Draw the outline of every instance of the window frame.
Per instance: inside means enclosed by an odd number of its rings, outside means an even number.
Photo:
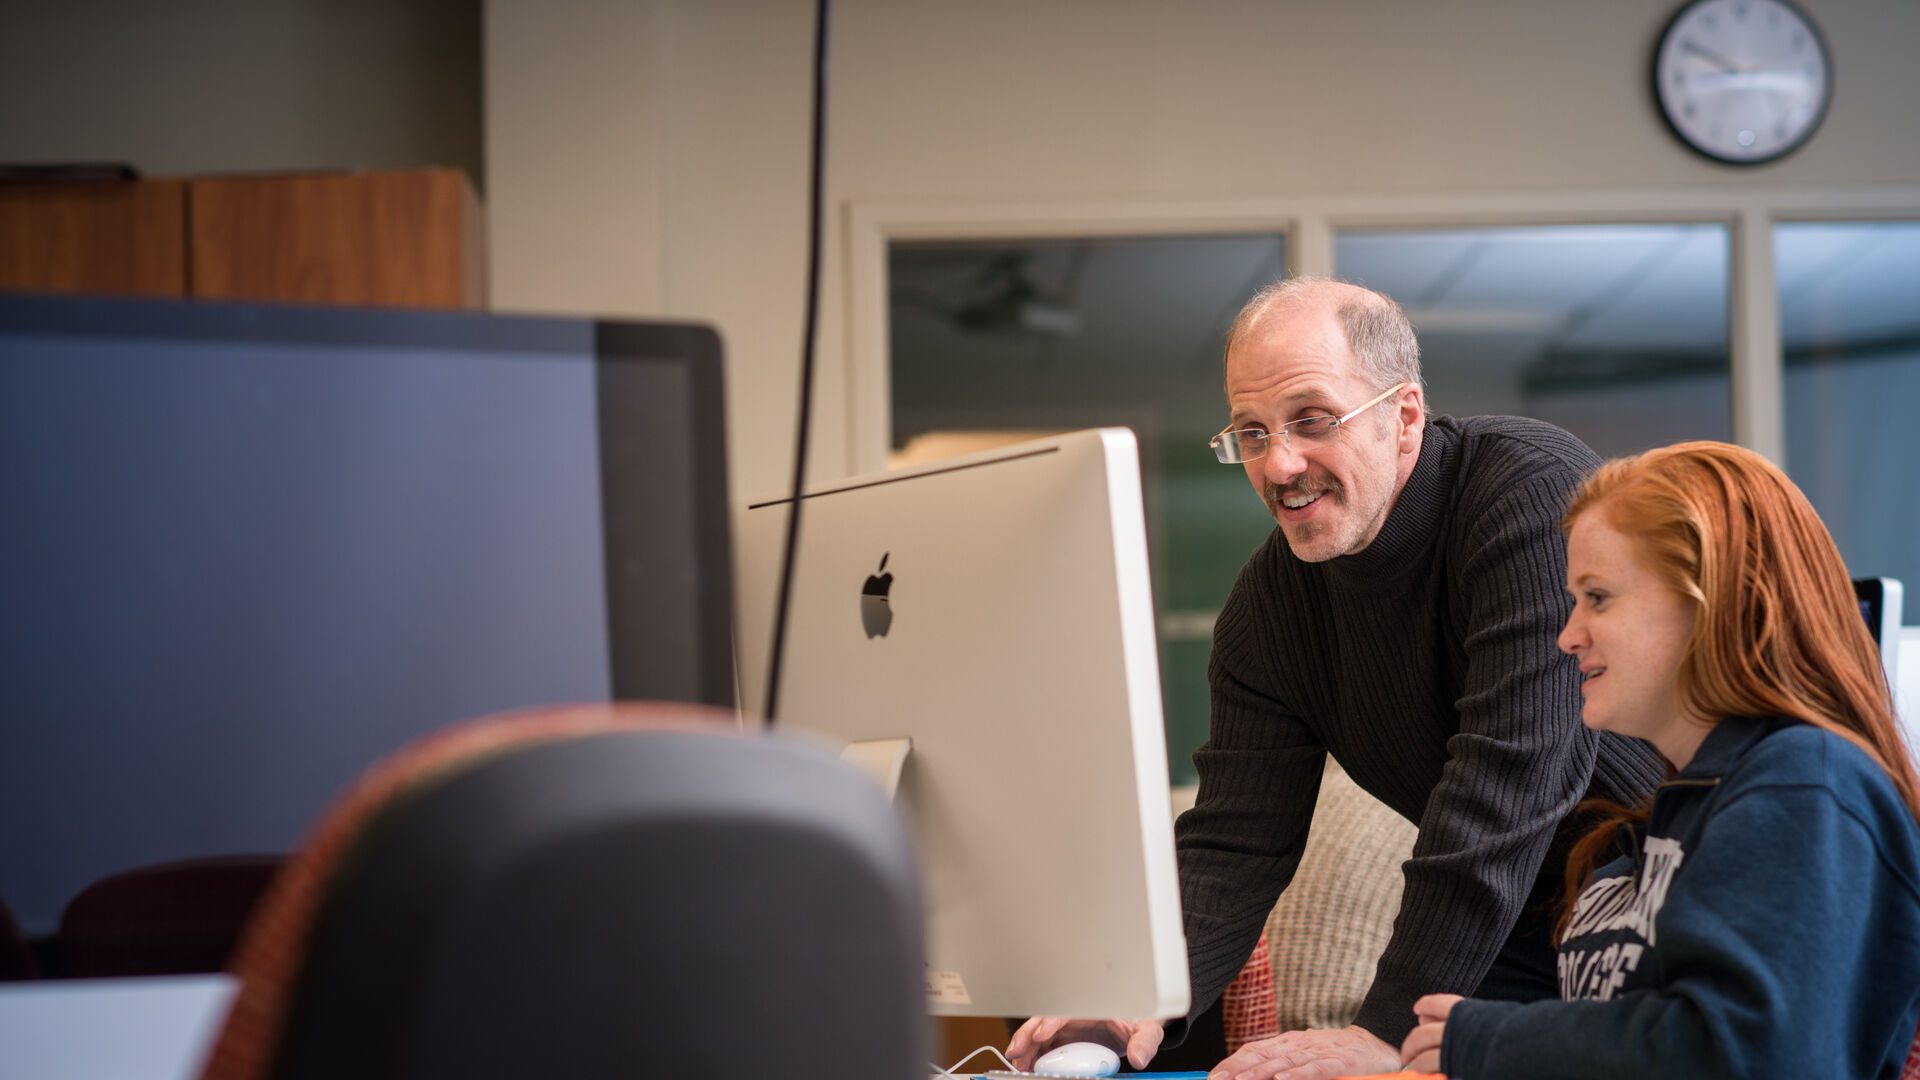
[[[1727,227],[1730,243],[1728,284],[1732,438],[1778,463],[1785,464],[1784,362],[1773,245],[1774,225],[1791,222],[1920,221],[1920,185],[1816,190],[1703,189],[1476,193],[1452,196],[1277,195],[1235,199],[1071,201],[1021,203],[848,201],[845,274],[848,326],[844,349],[825,351],[824,383],[843,387],[848,433],[842,465],[849,474],[883,469],[892,440],[887,264],[888,246],[899,241],[1270,233],[1284,236],[1288,274],[1337,276],[1333,239],[1340,230],[1659,224],[1717,224]]]

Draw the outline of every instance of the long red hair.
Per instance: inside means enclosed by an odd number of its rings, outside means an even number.
[[[1778,468],[1753,451],[1722,443],[1690,441],[1606,463],[1583,483],[1563,518],[1563,532],[1585,513],[1598,512],[1633,543],[1640,557],[1670,588],[1696,605],[1697,619],[1677,672],[1679,695],[1688,713],[1714,724],[1733,716],[1785,716],[1813,724],[1858,746],[1888,774],[1914,816],[1920,821],[1920,783],[1897,725],[1884,666],[1860,611],[1844,564],[1826,526],[1800,490]],[[1580,890],[1609,849],[1622,821],[1644,821],[1650,805],[1632,809],[1602,802],[1605,819],[1576,842],[1568,859],[1562,933]]]

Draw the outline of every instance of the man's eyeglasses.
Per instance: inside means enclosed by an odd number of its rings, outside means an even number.
[[[1221,463],[1234,464],[1257,459],[1266,454],[1271,439],[1276,436],[1282,438],[1290,449],[1296,445],[1296,440],[1309,446],[1326,441],[1340,427],[1369,408],[1382,402],[1411,385],[1403,380],[1365,403],[1339,416],[1319,415],[1304,417],[1279,426],[1271,431],[1261,428],[1227,429],[1214,436],[1209,444]]]

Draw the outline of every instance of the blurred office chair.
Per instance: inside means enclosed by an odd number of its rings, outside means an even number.
[[[873,783],[826,752],[780,738],[737,734],[733,716],[681,705],[576,706],[508,715],[448,730],[379,764],[328,814],[262,904],[232,969],[242,984],[204,1073],[207,1080],[436,1078],[787,1075],[803,1077],[909,1076],[926,1070],[919,901],[907,841],[891,806]]]
[[[105,977],[219,972],[226,967],[247,918],[286,859],[279,855],[235,855],[168,862],[120,872],[91,884],[74,897],[63,910],[57,942],[57,974],[63,977]]]

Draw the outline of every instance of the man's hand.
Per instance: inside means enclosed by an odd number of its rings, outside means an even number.
[[[1209,1080],[1325,1080],[1336,1077],[1398,1071],[1401,1064],[1400,1055],[1388,1044],[1361,1027],[1296,1031],[1247,1044],[1210,1071]]]
[[[1419,998],[1414,1005],[1418,1025],[1409,1033],[1401,1048],[1401,1059],[1408,1069],[1413,1072],[1440,1073],[1439,1062],[1446,1021],[1455,1005],[1463,999],[1460,995],[1446,994],[1434,994]]]
[[[1056,1017],[1034,1017],[1029,1019],[1014,1033],[1007,1047],[1007,1056],[1018,1071],[1031,1071],[1035,1058],[1056,1046],[1072,1042],[1098,1042],[1122,1053],[1135,1070],[1144,1068],[1157,1052],[1164,1037],[1164,1027],[1159,1021],[1078,1020]]]

